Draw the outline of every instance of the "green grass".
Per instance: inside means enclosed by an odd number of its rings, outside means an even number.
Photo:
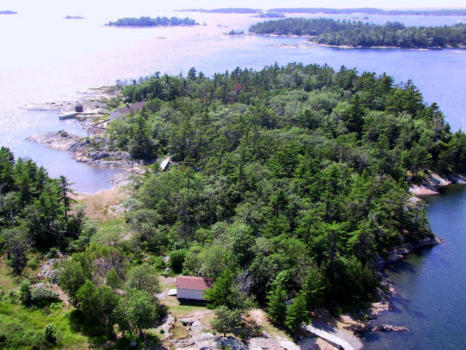
[[[40,339],[44,333],[44,329],[50,323],[55,325],[57,339],[57,347],[69,349],[84,349],[88,348],[88,338],[74,331],[69,315],[72,309],[63,307],[62,304],[56,304],[45,310],[26,308],[20,305],[0,301],[0,339],[3,335],[7,337],[5,343],[0,343],[0,347],[7,349],[29,349],[40,343]],[[38,348],[44,348],[42,345]]]
[[[30,349],[34,348],[41,349],[50,348],[50,344],[44,345],[44,329],[49,324],[55,324],[57,339],[57,347],[68,349],[87,349],[89,343],[88,338],[75,331],[69,317],[72,310],[72,307],[65,307],[62,303],[56,304],[44,309],[28,308],[16,303],[12,303],[7,296],[10,291],[17,291],[20,283],[24,278],[28,278],[32,279],[37,273],[38,268],[33,269],[27,268],[23,271],[23,276],[15,276],[5,261],[5,257],[0,257],[0,290],[5,295],[0,298],[0,349]],[[28,258],[34,258],[35,256],[31,254]]]

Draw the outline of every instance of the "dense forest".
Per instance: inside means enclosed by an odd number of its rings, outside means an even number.
[[[256,34],[301,35],[313,36],[311,41],[323,44],[338,46],[365,47],[389,47],[412,48],[427,48],[466,47],[466,24],[458,24],[450,26],[426,27],[407,27],[398,22],[388,22],[384,25],[380,25],[368,23],[343,20],[339,21],[321,18],[317,19],[289,18],[280,20],[262,22],[251,26],[249,31]]]
[[[127,217],[128,223],[138,235],[138,246],[155,254],[176,250],[179,262],[177,271],[229,281],[234,296],[223,300],[230,306],[240,304],[251,298],[270,309],[278,297],[281,304],[300,294],[310,308],[325,305],[336,310],[371,300],[377,284],[375,271],[378,257],[398,245],[432,236],[423,208],[409,204],[408,182],[422,180],[430,169],[445,175],[465,172],[466,137],[461,131],[452,133],[437,105],[425,106],[421,93],[411,82],[397,86],[390,76],[358,72],[343,67],[337,72],[327,66],[290,64],[285,67],[273,66],[257,71],[239,69],[209,78],[191,68],[187,77],[158,75],[125,87],[123,91],[128,102],[146,101],[144,112],[111,122],[109,136],[115,148],[130,151],[133,157],[149,161],[170,155],[173,163],[168,171],[150,173],[137,185]],[[283,316],[275,316],[278,323],[284,322]]]
[[[46,171],[30,160],[16,159],[7,148],[0,148],[0,348],[8,349],[84,348],[89,338],[99,344],[115,338],[114,328],[117,324],[120,335],[118,342],[120,348],[128,348],[130,340],[141,335],[143,328],[153,327],[165,313],[164,308],[159,305],[155,295],[159,288],[158,274],[154,267],[146,264],[131,266],[128,262],[129,258],[123,251],[112,247],[110,243],[102,244],[102,237],[108,234],[85,217],[83,208],[74,204],[70,197],[70,185],[63,176],[55,180],[48,176]],[[40,279],[38,267],[46,261],[56,272]],[[148,335],[143,338],[153,345],[158,343],[158,339]],[[56,288],[57,282],[66,294],[66,298],[60,296]],[[69,301],[73,309],[66,305]]]
[[[0,275],[0,347],[8,349],[92,346],[105,343],[128,349],[131,341],[145,342],[147,348],[160,342],[153,332],[170,306],[160,302],[156,294],[162,291],[158,274],[214,277],[214,285],[205,292],[208,307],[216,309],[212,330],[224,334],[241,325],[244,309],[263,307],[273,322],[294,335],[308,319],[309,311],[324,307],[337,314],[343,310],[363,308],[375,298],[378,284],[377,263],[395,246],[433,237],[423,207],[409,201],[408,184],[422,181],[431,170],[445,176],[466,171],[466,136],[460,131],[452,133],[437,104],[425,105],[421,94],[411,81],[397,86],[390,76],[358,72],[344,67],[335,72],[330,66],[292,64],[283,67],[271,66],[259,71],[240,69],[208,77],[192,68],[185,77],[156,74],[123,87],[124,102],[145,101],[144,110],[111,121],[107,136],[112,148],[129,151],[134,158],[145,160],[147,172],[133,179],[130,197],[123,203],[127,211],[122,219],[95,224],[85,217],[82,208],[70,199],[70,185],[65,178],[54,179],[30,160],[16,159],[7,148],[0,149]],[[42,265],[51,264],[55,273],[39,280]],[[162,171],[160,159],[171,157],[169,168]]]
[[[199,24],[193,19],[189,18],[185,18],[171,17],[172,18],[164,17],[158,17],[154,18],[148,17],[142,17],[138,18],[120,18],[115,21],[111,21],[106,24],[108,26],[131,27],[143,27],[166,26],[193,26]]]

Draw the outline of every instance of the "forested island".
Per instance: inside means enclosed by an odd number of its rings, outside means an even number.
[[[398,22],[388,22],[384,25],[380,25],[358,21],[337,20],[320,18],[316,19],[294,18],[261,22],[250,26],[249,31],[256,34],[295,35],[311,36],[311,41],[321,44],[335,46],[345,46],[359,48],[382,47],[413,48],[466,48],[466,24],[459,24],[448,26],[426,27],[408,27]]]
[[[437,9],[401,10],[403,9],[395,10],[390,10],[374,8],[345,8],[341,9],[325,8],[275,8],[268,11],[282,13],[300,13],[317,14],[321,13],[326,14],[354,14],[356,13],[374,15],[387,15],[391,16],[400,15],[412,15],[435,16],[466,16],[466,9]]]
[[[215,13],[234,14],[254,14],[262,12],[263,11],[259,9],[245,8],[219,8],[217,9],[187,9],[177,10],[180,12],[192,12],[211,13]]]
[[[466,135],[461,131],[453,133],[436,103],[428,105],[412,82],[399,85],[387,74],[359,73],[352,69],[291,63],[284,67],[273,65],[258,71],[240,69],[208,77],[192,68],[185,77],[158,74],[124,86],[120,103],[144,102],[144,109],[112,120],[105,134],[88,138],[89,146],[96,149],[95,137],[106,141],[105,146],[116,151],[129,151],[134,159],[146,161],[146,173],[133,179],[121,218],[96,223],[87,218],[82,207],[71,199],[70,185],[65,178],[54,179],[30,160],[15,159],[9,149],[0,148],[0,291],[0,346],[5,349],[105,346],[128,348],[133,340],[149,348],[158,345],[172,331],[174,340],[188,338],[194,321],[176,321],[186,310],[206,313],[214,333],[235,333],[239,343],[262,335],[262,330],[244,317],[251,309],[264,308],[273,326],[297,337],[313,311],[324,307],[336,315],[346,311],[363,310],[380,297],[378,267],[394,248],[434,240],[423,206],[410,201],[409,184],[422,182],[433,171],[445,177],[466,173]],[[214,278],[214,283],[205,293],[208,308],[215,310],[213,315],[202,307],[175,303],[160,291],[174,287],[158,276],[175,276],[181,274]],[[171,327],[154,330],[168,313],[172,315]],[[170,165],[162,165],[161,159],[170,159]]]
[[[186,18],[170,17],[158,17],[154,18],[148,17],[142,17],[138,18],[120,18],[115,21],[111,21],[106,24],[107,26],[130,27],[145,27],[168,26],[193,26],[198,24],[195,20],[187,17]]]
[[[345,8],[341,9],[327,8],[273,8],[266,10],[267,12],[280,14],[291,13],[298,14],[296,13],[315,14],[354,14],[385,15],[413,15],[436,16],[466,16],[466,9],[450,9],[402,10],[389,10],[374,8]],[[181,12],[193,12],[216,13],[236,13],[251,14],[263,12],[265,10],[249,8],[220,8],[218,9],[188,9],[178,10]]]
[[[253,17],[262,18],[284,18],[286,17],[283,13],[273,12],[262,12]]]

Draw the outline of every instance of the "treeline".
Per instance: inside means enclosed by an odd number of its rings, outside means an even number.
[[[138,18],[120,18],[115,21],[111,21],[106,24],[107,26],[136,27],[142,27],[165,26],[193,26],[198,24],[195,20],[187,17],[186,18],[170,17],[158,17],[154,18],[148,17],[142,17]]]
[[[339,21],[321,18],[317,19],[289,18],[281,20],[261,22],[251,26],[249,31],[257,34],[300,35],[312,36],[312,41],[322,44],[338,46],[365,47],[389,47],[412,48],[429,48],[466,47],[466,24],[458,24],[450,26],[426,27],[407,27],[398,22],[388,22],[384,25],[380,25],[368,23],[343,20]]]
[[[327,8],[273,8],[266,11],[270,13],[279,13],[283,14],[288,13],[328,14],[358,14],[381,15],[419,15],[430,16],[428,15],[437,16],[462,16],[466,15],[466,10],[462,9],[447,9],[425,10],[388,10],[373,8],[345,8],[341,9]],[[180,10],[180,12],[194,12],[217,13],[240,13],[251,14],[264,12],[265,10],[248,8],[220,8],[218,9],[188,9]]]
[[[373,8],[349,8],[343,9],[321,8],[277,8],[273,9],[270,9],[271,12],[286,13],[300,13],[321,14],[319,13],[328,14],[357,14],[355,13],[374,15],[413,15],[436,16],[462,16],[466,15],[466,10],[462,9],[447,9],[425,10],[388,10]]]
[[[254,14],[262,12],[263,11],[259,9],[245,8],[219,8],[217,9],[188,9],[178,10],[181,12],[192,12],[211,13],[215,13],[234,14]]]
[[[18,291],[14,287],[17,281],[32,270],[37,268],[39,261],[45,257],[56,258],[59,251],[72,250],[73,245],[85,230],[86,221],[82,210],[71,207],[72,201],[68,196],[71,192],[70,185],[64,177],[57,179],[50,178],[44,168],[38,166],[30,160],[15,159],[9,149],[2,147],[0,153],[0,276],[2,282],[0,286],[0,348],[10,349],[27,348],[42,349],[68,345],[70,341],[81,342],[79,335],[67,333],[71,327],[58,306],[51,306],[60,302],[59,295],[43,283],[32,286],[28,279],[23,280]]]
[[[15,161],[12,153],[6,148],[1,147],[0,152],[0,245],[6,252],[9,263],[16,273],[21,273],[27,263],[27,254],[30,249],[47,252],[52,247],[63,249],[67,248],[70,242],[78,238],[81,232],[83,221],[83,213],[71,211],[70,185],[64,177],[57,179],[49,178],[44,168],[38,166],[30,160],[19,159]]]
[[[395,85],[391,76],[368,73],[358,74],[355,70],[343,68],[337,72],[327,66],[290,64],[286,67],[272,66],[259,71],[237,69],[209,78],[192,68],[186,77],[157,74],[137,84],[127,86],[122,90],[127,102],[146,101],[145,111],[111,122],[109,136],[115,148],[130,151],[134,157],[149,160],[170,156],[173,163],[168,171],[147,174],[137,186],[135,194],[131,200],[127,221],[135,234],[132,249],[159,255],[175,250],[177,265],[175,272],[218,278],[229,286],[225,295],[210,298],[214,306],[240,307],[254,300],[267,307],[277,323],[286,323],[285,301],[298,296],[294,310],[313,308],[325,305],[333,309],[360,304],[372,299],[377,285],[376,266],[378,259],[395,246],[432,236],[423,208],[408,204],[408,181],[422,180],[429,168],[445,175],[465,172],[466,137],[462,132],[452,133],[437,105],[425,106],[421,93],[413,84]]]
[[[121,243],[117,249],[108,237],[109,233],[87,219],[82,208],[72,204],[70,185],[63,176],[58,179],[50,178],[45,170],[30,160],[15,159],[9,149],[1,147],[0,152],[0,260],[2,284],[0,288],[0,348],[11,349],[25,348],[38,349],[73,347],[86,342],[86,336],[94,337],[95,345],[111,340],[120,348],[128,348],[131,341],[137,339],[151,346],[158,344],[158,338],[149,334],[142,337],[143,329],[156,327],[166,310],[159,304],[155,294],[160,288],[156,269],[146,264],[129,265],[131,251],[123,249]],[[59,295],[56,288],[57,283],[67,295],[75,309],[63,308],[64,297]],[[126,229],[124,225],[110,226],[112,233],[119,229]],[[47,275],[39,277],[36,271],[48,271]],[[37,270],[48,258],[44,269]],[[11,269],[3,268],[5,261]],[[14,287],[20,281],[18,289]],[[68,252],[69,258],[63,257]]]

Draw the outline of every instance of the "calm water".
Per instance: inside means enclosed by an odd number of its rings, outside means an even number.
[[[407,326],[411,331],[407,333],[379,333],[366,339],[366,349],[373,349],[465,349],[466,311],[466,273],[465,269],[466,225],[466,188],[457,186],[450,189],[440,196],[435,196],[428,199],[429,206],[428,213],[432,228],[437,235],[445,240],[443,244],[410,256],[402,263],[396,265],[387,271],[388,275],[395,283],[400,292],[399,297],[393,298],[395,311],[387,313],[378,320],[381,322]]]
[[[466,50],[370,50],[332,49],[310,45],[303,39],[257,37],[253,36],[231,37],[223,34],[233,29],[245,30],[257,20],[246,15],[194,14],[182,13],[207,24],[191,28],[118,29],[102,26],[109,20],[124,16],[165,15],[150,8],[142,8],[128,4],[126,8],[109,7],[103,16],[92,16],[83,10],[78,13],[52,8],[38,16],[41,7],[39,2],[34,10],[25,5],[18,16],[0,16],[0,32],[2,47],[0,58],[0,144],[10,147],[17,156],[29,157],[47,168],[52,176],[64,175],[74,182],[74,189],[81,192],[94,192],[111,186],[109,180],[115,171],[92,168],[76,162],[66,153],[48,150],[43,146],[27,142],[25,138],[30,135],[63,129],[76,134],[83,134],[83,130],[74,121],[58,121],[56,112],[26,112],[18,108],[27,103],[77,98],[77,91],[92,87],[112,84],[118,79],[128,79],[151,74],[157,71],[173,74],[186,73],[192,65],[208,74],[233,69],[238,66],[259,69],[266,65],[295,62],[327,64],[337,69],[342,65],[360,70],[393,75],[398,82],[412,79],[422,92],[428,102],[438,102],[454,130],[466,127]],[[408,326],[412,331],[405,334],[383,334],[367,339],[367,348],[375,349],[459,349],[465,344],[466,288],[464,265],[466,258],[465,239],[466,190],[452,190],[448,195],[430,199],[429,215],[434,232],[447,240],[445,244],[411,257],[388,272],[399,288],[401,296],[395,300],[396,311],[385,315],[381,321]],[[382,16],[370,16],[371,21],[381,23],[395,19],[410,25],[431,25],[452,24],[466,19],[462,17],[404,16],[393,18]],[[60,18],[68,14],[80,14],[88,18],[80,21],[68,21]],[[345,18],[364,17],[353,15]]]

